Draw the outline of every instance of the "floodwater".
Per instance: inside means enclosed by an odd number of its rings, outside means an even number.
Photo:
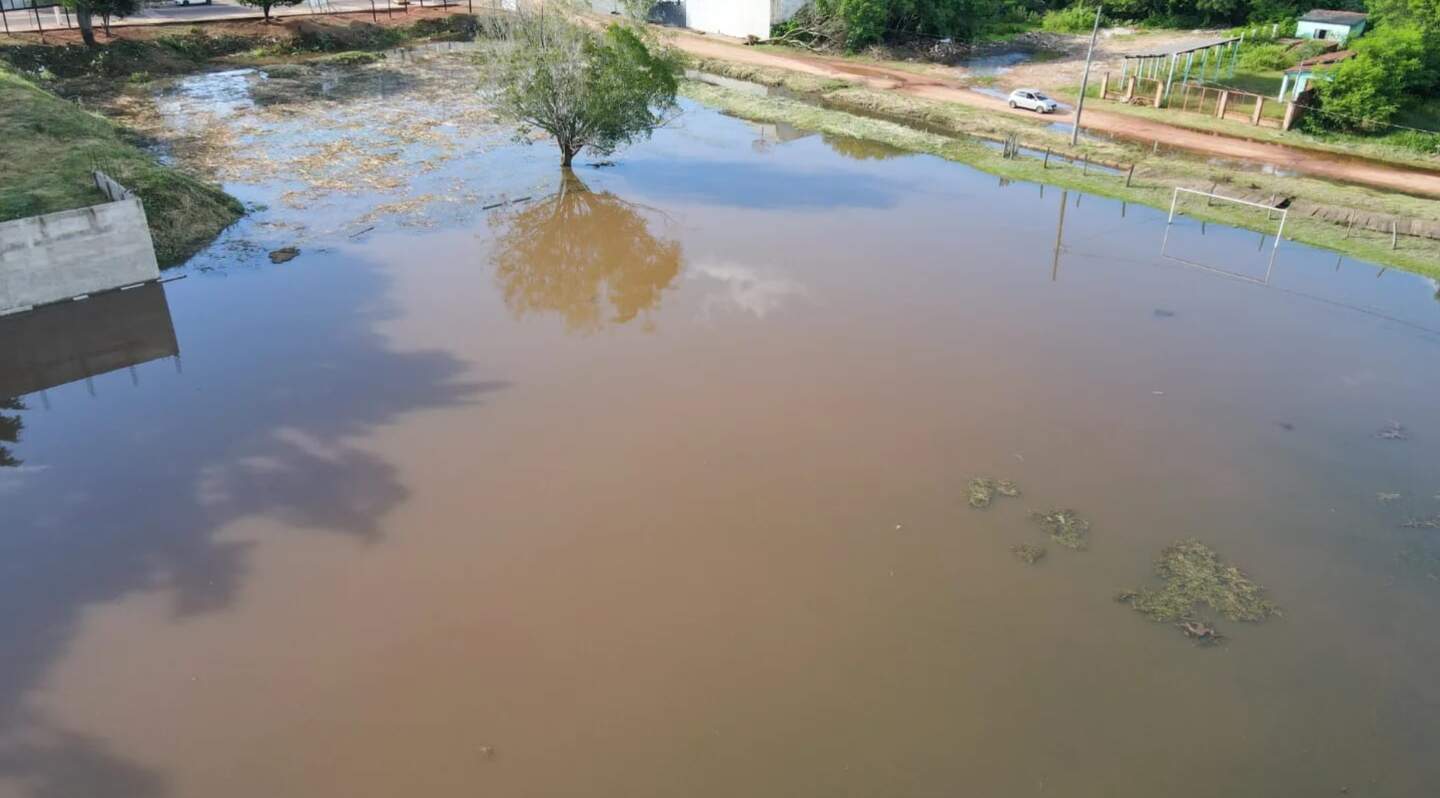
[[[651,140],[563,181],[549,145],[518,146],[462,93],[436,102],[422,82],[397,94],[318,100],[324,113],[231,100],[211,121],[247,154],[225,179],[256,211],[163,286],[0,321],[0,386],[21,396],[0,410],[0,600],[0,796],[22,798],[517,796],[1421,796],[1439,791],[1440,532],[1400,524],[1439,513],[1440,305],[1431,282],[1252,233],[1179,219],[1167,236],[1162,212],[994,177],[951,163],[823,136],[783,137],[695,106]],[[1164,545],[1193,535],[1264,584],[1284,615],[1256,625],[1214,619],[1227,641],[1204,648],[1112,599],[1119,590],[1154,585],[1152,563]],[[1055,547],[1033,567],[1014,558],[1011,545],[1047,542],[1025,512],[1069,507],[1094,522],[1086,552]],[[966,480],[983,475],[1016,480],[1024,492],[980,512],[966,507]],[[190,86],[161,98],[175,119],[204,92]],[[293,243],[302,255],[274,266],[265,251]]]

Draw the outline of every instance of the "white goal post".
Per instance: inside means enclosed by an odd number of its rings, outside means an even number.
[[[1182,192],[1212,199],[1236,203],[1262,209],[1267,211],[1267,217],[1278,210],[1281,214],[1280,224],[1276,234],[1273,249],[1277,248],[1283,237],[1283,233],[1288,216],[1288,209],[1279,209],[1260,203],[1230,197],[1210,192],[1206,192],[1177,186],[1172,193],[1172,201],[1167,222],[1167,227],[1173,224],[1177,211],[1178,198]]]

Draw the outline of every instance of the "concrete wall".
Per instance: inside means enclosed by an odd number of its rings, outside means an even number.
[[[772,24],[788,19],[811,0],[682,0],[674,3],[662,3],[658,10],[657,17],[668,24],[678,24],[695,30],[743,38],[751,35],[761,38],[769,38]],[[619,0],[588,0],[592,9],[605,13],[622,10]]]
[[[120,201],[0,223],[0,313],[158,279],[159,270],[143,207],[138,199],[132,197]]]
[[[686,26],[692,29],[742,38],[751,35],[761,38],[768,38],[771,24],[771,0],[685,0]]]
[[[153,282],[137,288],[103,294],[82,301],[67,302],[0,317],[0,374],[0,398],[23,396],[60,385],[160,358],[178,355],[179,348],[163,286]]]

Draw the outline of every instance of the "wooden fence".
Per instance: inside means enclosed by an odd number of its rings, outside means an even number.
[[[1190,82],[1168,84],[1162,79],[1127,76],[1121,85],[1112,85],[1109,72],[1102,76],[1100,95],[1103,99],[1129,104],[1197,113],[1263,127],[1288,130],[1298,121],[1300,108],[1295,102],[1281,102],[1260,94]]]

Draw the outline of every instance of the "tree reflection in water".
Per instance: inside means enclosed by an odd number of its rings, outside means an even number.
[[[23,428],[23,421],[19,415],[9,415],[5,413],[0,413],[0,444],[9,443],[13,444],[18,442],[20,433]],[[15,458],[9,449],[5,445],[0,445],[0,467],[15,467],[21,465],[21,461]],[[19,398],[0,398],[0,411],[21,411],[27,409]]]
[[[594,332],[609,324],[624,324],[658,307],[662,292],[674,282],[682,266],[682,249],[678,241],[659,239],[650,233],[649,209],[625,201],[608,192],[594,193],[574,173],[567,173],[558,195],[512,213],[496,215],[491,224],[497,231],[494,260],[497,280],[508,306],[519,318],[534,313],[559,313],[571,331]]]

